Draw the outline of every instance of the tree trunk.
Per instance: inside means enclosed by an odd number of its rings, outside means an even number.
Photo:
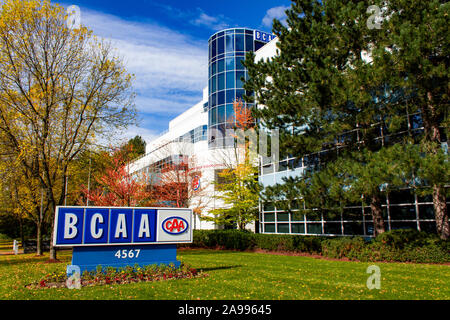
[[[372,215],[374,228],[374,232],[373,234],[375,237],[380,234],[385,232],[385,227],[382,208],[381,198],[379,194],[374,194],[371,199],[371,204],[370,204]]]
[[[53,237],[51,237],[50,242],[50,250],[49,259],[52,260],[57,260],[57,252],[55,247],[54,246],[53,241]],[[53,209],[53,213],[51,221],[51,225],[52,235],[54,231],[54,216],[57,210]]]
[[[37,227],[37,231],[36,248],[36,254],[39,256],[43,255],[42,250],[42,225],[41,223],[37,223],[36,225]]]
[[[443,191],[443,187],[434,184],[433,189],[433,203],[434,207],[436,224],[436,228],[437,232],[441,239],[448,240],[450,233],[450,229],[448,219],[447,206],[446,201],[446,197]]]

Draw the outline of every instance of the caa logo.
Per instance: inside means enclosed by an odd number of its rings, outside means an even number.
[[[167,218],[162,224],[162,227],[165,232],[171,235],[178,235],[183,233],[188,230],[189,225],[187,221],[184,219],[180,217],[169,217],[171,218]]]

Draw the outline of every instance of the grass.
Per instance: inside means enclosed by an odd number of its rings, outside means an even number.
[[[261,253],[205,250],[179,250],[178,259],[198,269],[202,269],[210,275],[205,278],[94,287],[87,287],[80,290],[58,289],[43,289],[29,290],[23,286],[38,280],[48,273],[56,271],[64,271],[71,258],[71,251],[59,252],[58,257],[62,263],[46,264],[48,256],[36,257],[32,254],[24,255],[0,255],[0,299],[51,299],[127,299],[150,300],[154,299],[167,300],[183,299],[196,300],[225,300],[244,299],[257,300],[344,299],[409,299],[450,299],[450,267],[445,265],[410,264],[398,263],[368,263],[322,260],[308,257],[273,255]],[[381,270],[381,290],[370,290],[365,286],[368,276],[366,272],[368,265],[377,264]]]

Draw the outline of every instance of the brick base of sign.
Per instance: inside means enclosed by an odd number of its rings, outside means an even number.
[[[176,259],[177,251],[176,244],[164,244],[160,245],[153,245],[113,246],[73,247],[72,265],[80,268],[81,274],[85,271],[95,271],[99,265],[104,269],[110,267],[119,268],[138,265],[142,267],[149,265],[168,265],[172,264],[178,268],[181,263]]]

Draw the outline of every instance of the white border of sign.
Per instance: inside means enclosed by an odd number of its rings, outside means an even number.
[[[87,207],[83,206],[57,206],[56,208],[54,225],[53,240],[53,247],[63,247],[67,248],[74,247],[96,247],[101,246],[105,247],[110,246],[134,246],[147,245],[170,244],[174,244],[181,243],[179,244],[189,243],[193,243],[193,210],[188,208],[146,207],[109,207],[91,206]],[[103,209],[136,209],[153,210],[157,210],[157,224],[156,228],[158,231],[159,211],[189,211],[190,213],[188,223],[189,221],[189,228],[187,232],[189,233],[189,240],[181,241],[177,240],[169,241],[167,240],[159,242],[158,243],[159,233],[157,233],[157,238],[155,242],[129,243],[120,243],[86,244],[61,244],[55,245],[57,238],[58,214],[60,208],[64,208]]]

